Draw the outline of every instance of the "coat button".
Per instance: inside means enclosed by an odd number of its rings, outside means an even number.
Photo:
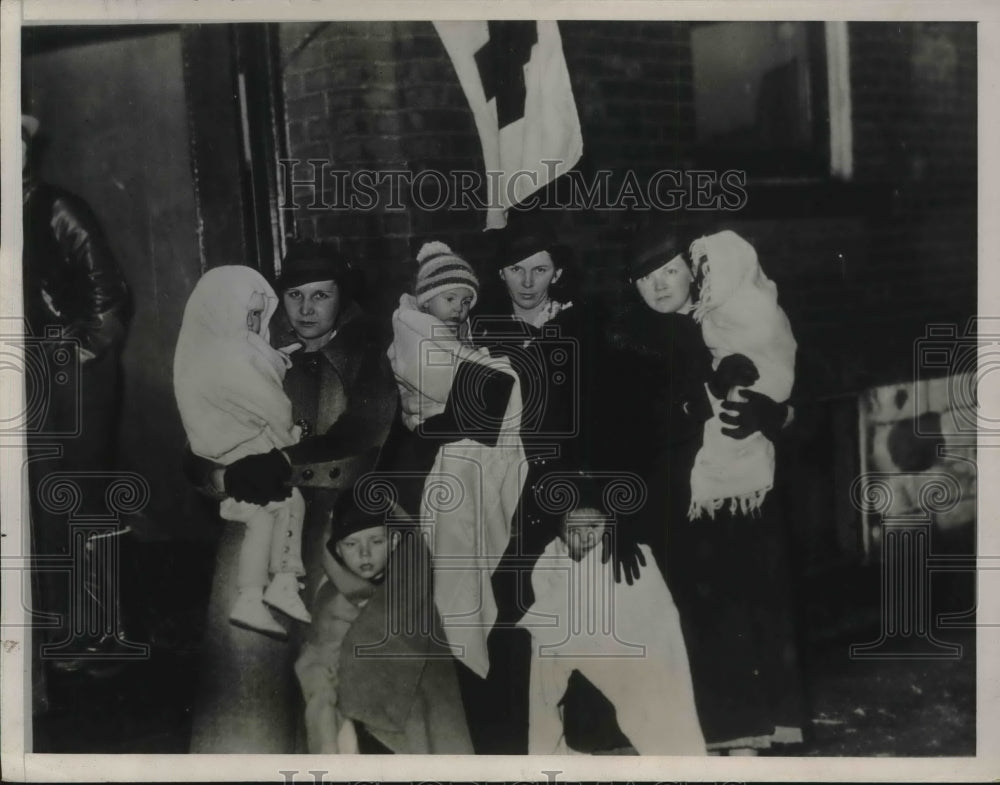
[[[313,478],[314,474],[313,470],[309,469],[302,470],[302,475],[303,479],[307,480],[311,480]]]
[[[339,467],[335,467],[329,470],[329,475],[330,479],[335,479],[339,477],[341,473],[341,469]]]
[[[292,530],[287,530],[286,533],[286,537],[289,538],[293,537],[293,533]]]

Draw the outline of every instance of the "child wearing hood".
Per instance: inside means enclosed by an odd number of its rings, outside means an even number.
[[[645,565],[634,581],[617,583],[613,563],[604,558],[598,544],[617,535],[605,503],[608,492],[600,493],[594,476],[582,474],[552,482],[572,484],[573,507],[562,516],[559,536],[551,541],[534,567],[531,578],[535,601],[518,625],[531,631],[532,647],[529,706],[529,754],[565,754],[570,753],[662,755],[705,755],[705,744],[697,714],[687,652],[678,611],[648,546],[640,545]],[[548,489],[553,498],[563,490]]]
[[[341,503],[334,520],[335,528],[323,560],[325,574],[317,590],[315,619],[295,665],[295,670],[305,701],[305,721],[309,754],[351,754],[359,752],[355,725],[343,714],[339,704],[341,655],[345,637],[383,580],[388,558],[398,538],[391,538],[383,518],[365,514],[353,504]]]
[[[277,307],[277,297],[269,284],[255,269],[240,265],[214,267],[202,276],[187,302],[175,353],[173,375],[175,395],[183,424],[193,453],[226,466],[244,457],[287,447],[299,441],[300,429],[293,424],[291,404],[281,385],[297,344],[280,351],[269,345],[269,322]],[[287,631],[268,611],[268,605],[301,622],[312,620],[299,594],[299,578],[305,574],[300,552],[305,500],[295,487],[286,500],[262,506],[228,498],[220,503],[221,518],[246,524],[246,532],[239,555],[238,594],[229,618],[232,624],[284,639]]]
[[[333,515],[333,530],[323,555],[324,574],[313,603],[314,619],[294,668],[305,702],[305,722],[309,754],[397,753],[402,754],[472,754],[453,662],[444,643],[430,588],[430,557],[422,533],[400,512],[401,526],[387,524],[385,512],[373,512],[348,493],[339,499]]]
[[[735,438],[723,430],[727,423],[723,401],[749,400],[753,396],[765,396],[778,403],[787,401],[792,391],[797,346],[787,316],[777,302],[777,287],[762,271],[754,247],[733,231],[726,230],[697,239],[689,246],[695,276],[701,281],[700,297],[693,314],[701,329],[704,341],[712,356],[715,373],[708,386],[714,415],[705,423],[703,442],[692,469],[690,519],[706,514],[711,517],[726,504],[733,514],[754,514],[759,510],[774,481],[775,454],[772,440],[760,430],[745,438]]]

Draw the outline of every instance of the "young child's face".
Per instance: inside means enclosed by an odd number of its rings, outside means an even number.
[[[566,514],[563,523],[562,537],[567,546],[570,555],[574,560],[579,561],[598,545],[607,525],[607,517],[600,511],[591,507],[580,507]]]
[[[350,572],[366,580],[376,578],[384,572],[390,550],[387,528],[383,525],[372,527],[352,533],[339,541],[336,545],[336,551]]]
[[[434,296],[423,305],[421,309],[446,323],[457,326],[467,321],[473,298],[472,292],[467,287],[456,287],[444,291]]]
[[[260,335],[265,304],[263,295],[257,293],[253,298],[248,309],[247,318],[247,326],[250,331]]]

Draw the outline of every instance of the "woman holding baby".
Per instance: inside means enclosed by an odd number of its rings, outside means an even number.
[[[471,752],[454,685],[451,661],[439,656],[425,667],[427,649],[436,645],[426,634],[392,639],[392,656],[355,661],[349,655],[357,644],[378,644],[385,630],[386,592],[405,576],[422,575],[418,569],[392,570],[403,557],[422,565],[420,548],[396,547],[383,564],[367,551],[351,577],[344,543],[372,528],[361,514],[345,518],[356,480],[374,468],[399,406],[395,378],[385,352],[390,339],[388,327],[365,313],[357,300],[356,268],[338,250],[324,243],[291,242],[273,293],[261,278],[257,281],[266,299],[276,298],[269,334],[275,347],[286,349],[289,359],[280,383],[301,438],[290,446],[249,455],[225,466],[190,451],[187,456],[189,477],[206,495],[221,500],[229,497],[249,505],[268,505],[285,500],[298,487],[307,504],[301,534],[303,600],[315,622],[308,626],[279,610],[268,617],[269,626],[237,624],[232,616],[239,589],[240,558],[245,525],[226,523],[221,533],[209,605],[198,699],[193,718],[191,751],[201,753],[291,753],[302,748],[303,696],[316,715],[323,717],[321,679],[309,678],[315,658],[300,661],[300,649],[335,648],[346,655],[321,662],[321,670],[330,677],[327,691],[336,690],[339,712],[355,720],[358,750],[371,752],[372,738],[396,752]],[[429,613],[422,585],[401,593]],[[314,738],[315,722],[308,729],[311,752],[342,739]],[[424,686],[443,700],[428,700]],[[425,733],[426,725],[435,725],[435,733]],[[346,665],[338,680],[337,664]],[[410,712],[415,702],[424,710]],[[254,331],[265,332],[259,321]],[[303,684],[296,685],[296,669]]]
[[[649,494],[643,516],[644,530],[681,614],[700,720],[709,751],[751,755],[776,743],[801,742],[802,707],[792,615],[784,525],[776,496],[775,449],[791,409],[786,404],[794,376],[795,343],[788,321],[778,305],[775,286],[762,271],[753,248],[733,231],[711,234],[692,242],[673,221],[653,220],[637,233],[629,264],[630,291],[609,332],[612,347],[607,376],[616,380],[618,454],[645,479]]]
[[[505,229],[491,233],[493,266],[485,274],[480,301],[472,316],[472,340],[494,358],[506,358],[517,377],[520,400],[519,433],[524,455],[520,498],[510,528],[510,540],[490,580],[498,614],[488,637],[489,671],[484,675],[461,668],[459,675],[476,753],[486,754],[525,754],[529,749],[529,711],[531,634],[518,624],[535,600],[531,575],[544,549],[558,537],[563,516],[552,508],[548,485],[590,466],[596,445],[589,391],[600,368],[592,361],[601,342],[602,315],[590,304],[582,302],[573,289],[571,249],[559,242],[548,214],[514,214]],[[603,540],[598,561],[611,567],[614,580],[633,581],[645,559],[634,543],[626,547],[619,537]]]

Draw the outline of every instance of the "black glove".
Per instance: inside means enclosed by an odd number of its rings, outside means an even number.
[[[722,406],[725,411],[720,414],[720,420],[730,427],[724,427],[721,432],[735,439],[744,439],[759,431],[772,441],[779,435],[786,421],[788,410],[787,404],[776,402],[764,394],[752,390],[744,389],[739,392],[745,401],[723,401]]]
[[[606,564],[609,560],[613,560],[614,567],[615,583],[621,583],[623,577],[629,586],[640,576],[640,568],[646,566],[646,561],[637,542],[632,537],[623,534],[623,526],[608,526],[602,535],[602,564]]]
[[[463,361],[458,365],[443,414],[426,419],[417,430],[424,437],[435,439],[444,444],[468,438],[491,448],[496,445],[514,383],[514,377],[506,372],[495,370],[471,361]]]
[[[237,461],[226,468],[224,476],[225,493],[236,500],[260,505],[264,505],[272,501],[281,501],[290,497],[292,492],[286,484],[292,477],[292,468],[289,462],[279,450],[275,448],[268,453],[251,455]]]
[[[708,381],[709,389],[717,399],[725,399],[730,390],[734,387],[748,387],[757,381],[759,377],[758,369],[750,359],[740,354],[733,354],[723,358]]]

